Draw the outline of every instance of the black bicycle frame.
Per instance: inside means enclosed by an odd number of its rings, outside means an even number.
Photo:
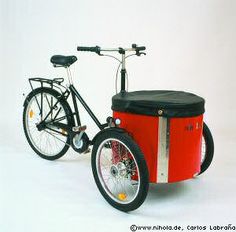
[[[82,125],[81,124],[79,114],[76,98],[78,99],[85,109],[90,116],[98,127],[99,127],[100,130],[104,129],[107,125],[107,123],[103,124],[100,123],[100,122],[89,107],[79,93],[73,85],[71,84],[69,87],[72,97],[74,107],[75,111],[75,114],[77,121],[78,126]]]
[[[71,126],[59,122],[67,117],[65,116],[59,118],[55,118],[58,116],[59,112],[53,117],[53,119],[46,121],[48,118],[52,113],[52,112],[60,101],[62,99],[67,99],[69,95],[70,92],[71,94],[74,107],[74,113],[71,115],[74,116],[74,114],[76,119],[78,127],[82,125],[81,124],[78,107],[77,102],[77,98],[93,120],[100,130],[101,130],[108,126],[108,123],[102,124],[100,122],[94,114],[87,104],[73,85],[71,84],[69,87],[69,91],[68,89],[64,92],[62,94],[57,100],[55,104],[50,106],[50,110],[45,117],[37,126],[38,130],[42,130],[46,128],[59,133],[61,133],[47,126],[51,124],[55,126],[65,130],[69,132],[73,132]],[[39,107],[40,111],[41,113],[42,111],[42,95],[41,98],[41,107]],[[38,102],[37,98],[36,101]],[[39,106],[39,102],[38,105]]]

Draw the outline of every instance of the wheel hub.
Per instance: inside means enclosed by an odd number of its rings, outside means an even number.
[[[112,165],[110,171],[110,172],[113,177],[117,177],[119,172],[118,171],[117,167],[115,166],[117,165]]]
[[[36,125],[36,126],[38,130],[38,131],[42,131],[42,130],[46,129],[46,125],[45,122],[41,122],[37,124]]]
[[[121,162],[118,163],[113,165],[112,165],[110,169],[110,172],[113,177],[122,177],[126,176],[127,172],[127,170],[125,164]]]

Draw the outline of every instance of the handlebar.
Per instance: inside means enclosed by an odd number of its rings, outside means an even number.
[[[91,52],[100,53],[101,49],[99,46],[91,47],[78,46],[77,49],[77,51],[84,51]]]
[[[110,52],[119,52],[121,54],[125,54],[126,51],[135,52],[137,53],[135,54],[139,56],[144,53],[140,53],[140,51],[142,51],[146,50],[146,47],[144,46],[137,46],[136,44],[132,44],[132,47],[130,48],[100,48],[99,46],[89,47],[79,46],[77,47],[77,51],[94,52],[98,54],[99,55],[101,55],[101,51]]]

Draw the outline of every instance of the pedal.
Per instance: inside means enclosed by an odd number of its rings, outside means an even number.
[[[72,131],[75,132],[81,132],[86,130],[87,126],[85,125],[83,126],[76,126],[72,128]]]

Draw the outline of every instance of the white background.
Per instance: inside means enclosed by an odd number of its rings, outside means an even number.
[[[131,224],[144,225],[202,225],[235,223],[236,206],[235,191],[235,139],[236,119],[235,121],[236,75],[236,0],[191,0],[169,1],[151,0],[147,1],[113,0],[86,1],[78,0],[37,1],[29,0],[0,0],[0,9],[0,144],[0,231],[6,232],[25,231],[128,231]],[[215,160],[207,173],[194,180],[168,185],[152,185],[145,203],[137,210],[128,214],[117,211],[108,205],[100,195],[93,180],[90,164],[90,155],[80,155],[70,150],[64,158],[54,162],[48,162],[37,157],[26,143],[22,128],[23,93],[29,93],[27,78],[36,76],[49,77],[64,77],[65,69],[54,69],[49,61],[52,54],[75,54],[79,61],[73,65],[74,82],[81,94],[102,122],[110,114],[111,98],[114,93],[114,78],[116,61],[89,53],[77,53],[76,45],[110,47],[129,46],[133,43],[147,46],[147,56],[130,58],[128,65],[130,90],[151,89],[173,89],[190,91],[204,97],[206,101],[205,119],[212,131],[215,141]],[[88,126],[88,135],[93,136],[97,131],[96,126],[83,111],[82,121]]]

